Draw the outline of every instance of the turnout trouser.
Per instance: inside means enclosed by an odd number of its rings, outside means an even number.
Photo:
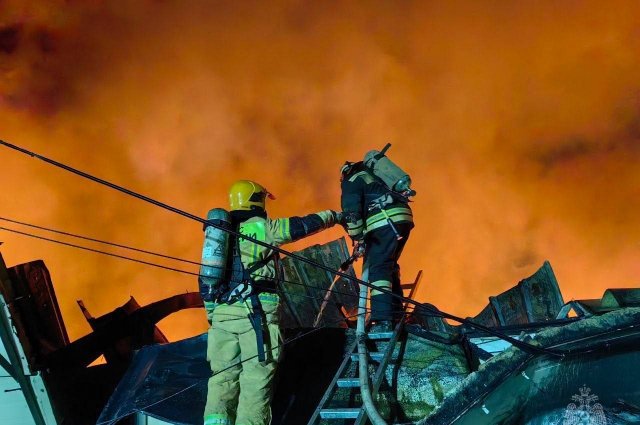
[[[271,421],[270,403],[273,391],[272,386],[280,351],[281,337],[278,318],[279,310],[278,296],[273,294],[261,294],[260,298],[265,312],[263,330],[266,358],[265,362],[258,362],[256,335],[248,316],[251,306],[250,302],[217,305],[211,315],[212,323],[208,333],[207,355],[212,371],[212,375],[208,382],[208,392],[204,415],[204,425],[268,425]]]
[[[365,237],[365,245],[364,268],[368,281],[376,287],[389,290],[398,295],[402,295],[400,276],[400,269],[398,261],[413,226],[410,222],[395,223],[396,229],[403,239],[399,240],[389,225],[375,229],[367,233]],[[403,304],[396,298],[391,295],[372,289],[371,294],[371,321],[391,320],[399,315]]]

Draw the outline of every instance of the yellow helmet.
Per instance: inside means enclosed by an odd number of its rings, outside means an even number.
[[[265,209],[265,199],[268,195],[269,199],[275,199],[276,198],[261,185],[255,182],[247,180],[239,180],[232,184],[229,190],[229,202],[231,211],[238,210],[244,210]]]

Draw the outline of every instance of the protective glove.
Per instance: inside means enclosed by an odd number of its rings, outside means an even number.
[[[365,243],[363,239],[357,239],[359,240],[354,240],[353,253],[352,255],[356,257],[357,258],[359,258],[363,256],[366,250],[366,248]]]
[[[344,214],[341,212],[331,210],[334,219],[334,223],[337,224],[339,224],[344,226]]]
[[[364,243],[361,239],[357,241],[354,241],[354,244],[352,254],[346,261],[341,264],[340,269],[342,271],[347,271],[350,265],[351,265],[361,257],[364,255],[365,249]]]

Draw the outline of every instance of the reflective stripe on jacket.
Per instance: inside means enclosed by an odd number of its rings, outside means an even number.
[[[414,222],[410,206],[405,202],[397,199],[398,195],[393,194],[381,180],[375,176],[360,162],[353,165],[349,172],[344,176],[341,186],[342,190],[341,203],[346,222],[347,232],[352,239],[357,240],[362,238],[368,232],[388,224],[387,219],[379,207],[370,208],[381,197],[389,196],[390,202],[382,207],[393,222]]]
[[[387,216],[395,223],[406,222],[413,222],[412,210],[407,206],[402,205],[383,209],[384,213],[378,209],[374,209],[371,215],[366,218],[366,228],[365,233],[383,226],[388,225]]]
[[[250,218],[240,224],[239,229],[240,233],[271,245],[277,246],[298,240],[324,229],[331,227],[336,224],[334,211],[326,210],[302,217],[295,217],[272,219],[258,216]],[[254,281],[263,280],[273,281],[277,279],[276,262],[277,253],[271,249],[254,243],[240,237],[239,246],[242,264],[246,270],[252,270],[251,275]],[[260,262],[265,264],[259,267]],[[252,269],[258,266],[257,270]]]

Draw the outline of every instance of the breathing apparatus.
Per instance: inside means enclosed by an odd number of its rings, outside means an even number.
[[[391,191],[408,199],[408,198],[416,195],[416,191],[411,188],[411,177],[403,170],[399,167],[385,155],[386,151],[392,146],[388,142],[381,151],[373,150],[366,153],[363,162],[366,167],[388,187]]]

